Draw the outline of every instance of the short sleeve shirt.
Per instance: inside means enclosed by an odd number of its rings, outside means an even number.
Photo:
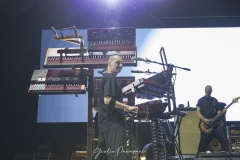
[[[218,100],[216,98],[212,97],[206,98],[208,97],[204,96],[203,97],[199,99],[196,106],[199,107],[200,107],[200,111],[203,117],[208,118],[213,118],[217,113],[219,108],[218,105]]]
[[[101,132],[114,128],[121,127],[125,127],[126,129],[126,122],[125,113],[123,109],[115,108],[115,106],[109,106],[105,104],[104,103],[104,97],[109,96],[115,99],[120,102],[123,102],[122,89],[121,85],[118,82],[115,76],[109,73],[105,73],[107,74],[104,74],[100,82],[99,87],[99,100],[98,113],[98,117],[99,131]]]

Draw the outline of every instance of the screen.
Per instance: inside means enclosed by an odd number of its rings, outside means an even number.
[[[175,65],[173,72],[176,72],[175,86],[176,105],[182,104],[186,107],[189,101],[190,107],[196,107],[197,101],[205,94],[204,90],[206,85],[211,85],[213,89],[212,96],[218,99],[219,102],[230,104],[233,98],[240,96],[238,83],[240,80],[238,73],[238,68],[240,68],[239,58],[240,50],[239,40],[240,34],[240,28],[236,27],[232,28],[178,28],[144,29],[136,29],[136,44],[138,57],[147,59],[161,63],[159,52],[161,47],[164,47],[168,63]],[[73,95],[43,95],[39,98],[38,105],[38,117],[37,119],[39,123],[64,122],[87,122],[87,106],[88,96],[86,94],[76,97]],[[62,41],[58,41],[54,40],[54,33],[50,30],[42,30],[42,39],[40,68],[42,69],[47,48],[79,48],[78,45]],[[154,75],[147,75],[143,73],[131,73],[131,70],[135,70],[155,72],[160,72],[164,69],[160,64],[152,63],[146,63],[139,60],[137,67],[123,67],[123,71],[118,74],[118,77],[125,76],[135,76],[135,79],[143,78],[147,78]],[[239,107],[239,103],[233,103],[226,113],[226,121],[239,121],[240,117],[237,113]],[[87,46],[87,29],[79,29],[78,33],[83,36],[84,42],[84,46]],[[136,104],[148,101],[143,99],[135,99]],[[97,68],[94,72],[95,77],[101,77],[101,74],[97,73]],[[189,72],[181,68],[190,68]]]

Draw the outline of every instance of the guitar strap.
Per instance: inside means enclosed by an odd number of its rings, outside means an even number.
[[[216,108],[216,104],[214,98],[210,97],[208,100],[209,106],[210,109],[211,107],[211,110],[209,114],[209,115],[212,114],[216,114],[217,112]]]
[[[212,102],[213,106],[213,107],[211,112],[209,113],[212,114],[210,113],[214,114],[215,117],[218,113],[218,109],[219,109],[217,105],[216,107],[216,101],[212,96],[209,101],[209,105],[210,107]],[[216,127],[220,124],[222,124],[222,123],[219,118],[214,122],[214,127]],[[211,118],[213,118],[212,116]]]

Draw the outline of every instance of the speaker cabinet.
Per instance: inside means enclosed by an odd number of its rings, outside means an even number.
[[[207,151],[213,151],[211,152],[217,151],[221,151],[221,144],[217,138],[213,138],[211,142],[209,144],[207,148]]]
[[[200,139],[200,131],[198,126],[199,120],[199,119],[196,114],[196,108],[184,108],[180,109],[180,108],[178,109],[187,113],[187,115],[186,116],[182,118],[182,121],[179,129],[178,142],[180,146],[180,149],[183,155],[186,155],[197,154],[198,146]]]

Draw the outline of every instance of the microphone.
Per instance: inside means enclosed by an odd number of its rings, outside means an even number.
[[[138,57],[131,57],[131,60],[142,61],[146,61],[142,58]]]
[[[103,75],[106,70],[98,70],[97,72]]]

